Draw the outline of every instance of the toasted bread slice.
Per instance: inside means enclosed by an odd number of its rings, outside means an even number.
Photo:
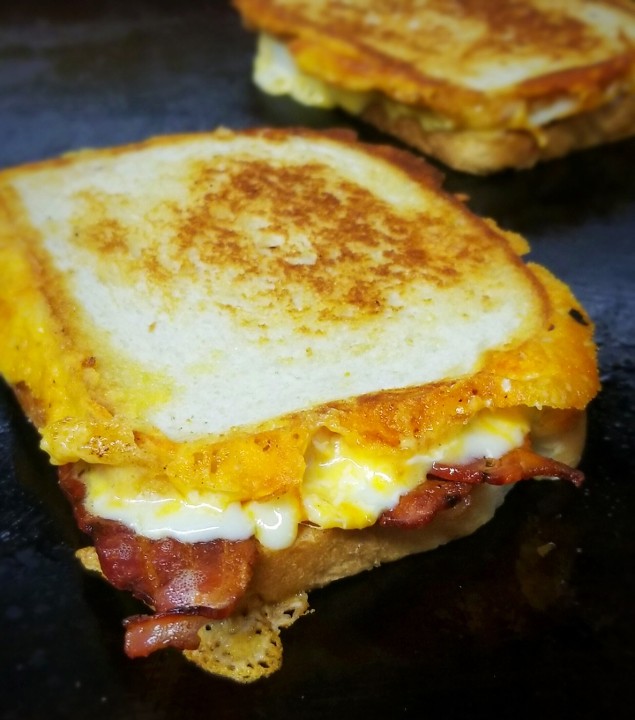
[[[585,407],[599,389],[592,324],[568,288],[539,266],[522,262],[527,242],[472,214],[459,199],[442,191],[437,174],[422,160],[393,148],[360,144],[351,133],[298,130],[219,131],[159,138],[126,147],[87,151],[0,172],[0,259],[5,279],[0,291],[0,315],[8,339],[0,351],[0,368],[40,432],[82,529],[92,537],[96,554],[82,553],[85,563],[146,602],[157,615],[131,619],[126,630],[126,652],[135,657],[174,644],[206,668],[245,680],[267,673],[249,670],[252,651],[270,671],[278,665],[278,628],[302,613],[304,592],[342,577],[470,533],[491,516],[511,483],[536,476],[560,477],[578,483]],[[235,653],[218,654],[217,642],[227,634],[235,638]],[[272,642],[255,642],[251,630]]]
[[[635,9],[630,2],[573,0],[554,4],[545,0],[516,0],[445,3],[436,0],[362,3],[351,0],[342,3],[308,2],[301,0],[234,0],[249,26],[263,33],[255,69],[256,83],[271,94],[288,93],[304,104],[343,108],[459,170],[482,174],[509,168],[528,168],[537,162],[587,147],[627,137],[635,133]]]
[[[216,134],[167,138],[124,149],[80,153],[2,174],[6,237],[5,325],[10,335],[34,336],[5,351],[4,369],[10,381],[30,390],[48,453],[59,464],[80,459],[112,464],[146,459],[148,443],[167,443],[170,449],[240,435],[235,431],[273,433],[322,423],[335,402],[375,393],[371,405],[382,403],[388,392],[475,373],[491,352],[518,347],[542,329],[549,307],[544,288],[503,233],[470,214],[458,200],[439,192],[437,177],[427,166],[393,149],[355,145],[350,136],[270,131],[236,134],[222,131]],[[34,342],[43,323],[47,330],[35,369],[24,364],[26,342]],[[31,304],[16,307],[12,300],[18,291],[29,295],[41,316],[37,324],[30,323]],[[272,478],[261,488],[248,484],[247,495],[275,493]],[[290,453],[304,452],[305,430],[294,443],[281,442]]]

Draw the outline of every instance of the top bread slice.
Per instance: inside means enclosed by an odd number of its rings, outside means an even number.
[[[2,251],[5,280],[1,305],[5,329],[20,341],[3,353],[3,373],[31,396],[32,413],[41,427],[48,452],[57,464],[81,459],[115,464],[147,453],[151,442],[183,443],[224,439],[238,429],[263,431],[300,423],[297,417],[338,400],[418,386],[476,372],[492,352],[519,346],[543,327],[547,301],[539,282],[518,257],[515,241],[471,214],[458,200],[439,191],[437,178],[427,166],[393,149],[355,145],[350,136],[281,131],[221,132],[160,139],[121,149],[88,151],[2,173]]]
[[[387,2],[383,0],[339,2],[291,0],[234,0],[249,26],[267,35],[256,64],[256,81],[267,93],[289,93],[303,103],[345,108],[457,169],[483,174],[509,168],[521,168],[586,147],[623,138],[635,133],[635,9],[631,3],[618,0],[569,0],[555,3],[544,0],[474,0],[449,3],[436,0]]]
[[[414,434],[422,444],[438,440],[430,430],[465,422],[472,411],[447,422],[448,410],[440,399],[428,409],[427,433],[421,427],[418,388],[495,368],[507,379],[523,372],[516,350],[536,338],[540,345],[551,307],[544,281],[518,257],[527,249],[524,241],[474,216],[460,201],[440,190],[438,177],[427,164],[393,148],[357,144],[351,134],[264,130],[238,133],[222,130],[212,133],[159,138],[128,147],[81,152],[0,173],[0,251],[4,276],[0,307],[6,334],[14,340],[2,350],[2,373],[18,391],[42,434],[44,447],[57,465],[78,460],[113,465],[136,462],[170,468],[174,474],[209,471],[199,454],[212,452],[217,488],[243,497],[266,496],[284,489],[299,474],[308,440],[319,426],[344,429],[389,445]],[[517,404],[582,408],[595,391],[595,364],[589,329],[571,322],[541,387],[534,383],[498,393],[501,406]],[[570,347],[577,348],[577,374],[565,391],[559,375],[571,374]],[[265,437],[269,473],[261,470]],[[231,457],[244,460],[240,473]]]

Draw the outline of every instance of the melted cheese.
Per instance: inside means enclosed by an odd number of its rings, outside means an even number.
[[[271,499],[241,503],[221,493],[195,491],[181,492],[167,481],[156,479],[149,484],[142,468],[102,466],[90,466],[83,475],[87,491],[86,508],[97,516],[121,522],[144,536],[156,539],[168,536],[187,542],[208,541],[216,539],[239,540],[254,536],[266,547],[276,550],[290,546],[295,539],[299,522],[310,522],[322,528],[358,529],[373,525],[382,513],[396,505],[400,497],[420,484],[435,461],[460,464],[481,457],[497,458],[521,444],[529,431],[529,420],[524,412],[512,410],[482,411],[472,419],[463,430],[435,449],[421,455],[414,451],[393,453],[350,443],[340,435],[321,428],[315,435],[306,455],[306,471],[299,489]]]
[[[285,46],[266,33],[262,33],[259,37],[257,54],[254,64],[254,81],[261,90],[272,95],[288,95],[301,104],[327,109],[341,108],[354,115],[360,115],[370,104],[380,102],[392,119],[407,116],[416,119],[426,131],[450,129],[455,125],[452,119],[431,110],[410,107],[391,100],[377,92],[362,92],[347,90],[326,82],[301,70]]]
[[[254,64],[254,81],[264,91],[273,95],[289,95],[302,104],[327,109],[341,107],[354,114],[359,114],[372,102],[375,94],[370,92],[358,92],[336,87],[304,72],[298,67],[285,45],[266,33],[261,33],[258,40],[258,48]]]

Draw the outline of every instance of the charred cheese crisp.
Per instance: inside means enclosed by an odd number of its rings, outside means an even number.
[[[254,69],[255,83],[272,96],[286,94],[309,106],[344,109],[458,170],[479,174],[532,166],[539,161],[566,155],[572,151],[628,137],[635,134],[635,6],[627,0],[456,0],[341,0],[233,0],[248,26],[260,33]]]
[[[0,311],[5,341],[0,350],[0,369],[37,428],[81,528],[93,542],[78,553],[84,565],[145,602],[150,611],[126,620],[125,649],[134,658],[170,645],[207,670],[245,682],[270,674],[281,664],[280,630],[306,611],[308,590],[468,534],[490,519],[513,483],[536,477],[582,482],[577,465],[583,444],[585,407],[599,389],[591,322],[569,289],[542,267],[522,262],[526,241],[474,216],[458,199],[441,191],[438,175],[421,160],[396,149],[362,144],[347,132],[263,130],[221,131],[168,137],[119,148],[81,152],[0,172]]]

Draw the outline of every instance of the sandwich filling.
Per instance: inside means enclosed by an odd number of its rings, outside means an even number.
[[[313,437],[306,454],[306,469],[300,486],[273,498],[242,503],[225,494],[199,490],[194,487],[177,488],[168,482],[150,481],[142,468],[98,466],[88,466],[82,474],[82,480],[86,487],[85,506],[95,516],[120,522],[141,535],[155,539],[169,537],[185,542],[205,542],[218,539],[241,540],[254,536],[265,547],[275,550],[290,546],[295,540],[299,523],[306,522],[321,528],[361,529],[373,525],[383,513],[394,508],[401,497],[422,483],[435,464],[462,466],[480,458],[497,459],[514,449],[522,446],[530,428],[528,414],[518,409],[479,412],[461,431],[439,446],[420,453],[415,451],[388,452],[359,445],[322,427]]]
[[[345,88],[303,70],[283,41],[263,31],[259,36],[254,67],[254,82],[262,91],[272,95],[288,95],[301,104],[327,109],[340,108],[354,115],[362,115],[369,107],[379,105],[388,118],[395,121],[404,118],[416,121],[424,132],[451,131],[474,128],[521,129],[532,133],[540,144],[542,138],[540,130],[552,122],[572,116],[611,102],[624,95],[632,92],[631,81],[617,80],[606,84],[592,94],[582,95],[569,92],[565,89],[558,92],[551,92],[544,97],[521,99],[512,96],[504,102],[495,120],[484,121],[476,117],[462,116],[428,105],[403,103],[375,89],[359,91]]]
[[[276,554],[283,552],[295,535],[299,519],[305,527],[359,529],[374,525],[381,529],[421,530],[445,511],[462,512],[469,507],[473,491],[493,486],[509,486],[519,481],[539,477],[557,478],[581,485],[583,474],[565,464],[532,452],[526,440],[517,445],[528,425],[517,411],[482,414],[472,420],[468,429],[441,448],[445,454],[440,461],[411,454],[403,464],[382,463],[381,458],[367,456],[362,450],[347,448],[341,439],[331,440],[318,431],[310,448],[306,474],[299,497],[243,508],[243,518],[238,507],[215,508],[219,522],[194,541],[187,533],[179,536],[177,525],[185,521],[195,528],[200,519],[192,515],[192,506],[172,510],[160,530],[151,524],[157,520],[156,508],[149,508],[146,498],[131,498],[134,509],[95,479],[106,470],[65,466],[60,473],[61,484],[73,504],[80,528],[92,537],[98,558],[89,561],[117,588],[128,590],[156,611],[154,615],[136,615],[126,620],[126,653],[132,657],[145,656],[167,645],[190,651],[199,648],[201,627],[231,615],[246,597],[264,543]],[[414,486],[401,495],[391,485],[398,476],[411,476]],[[501,502],[507,488],[501,487],[494,507]],[[387,496],[395,495],[394,504],[386,507]],[[110,480],[108,469],[100,480]],[[161,503],[161,498],[148,501]]]

